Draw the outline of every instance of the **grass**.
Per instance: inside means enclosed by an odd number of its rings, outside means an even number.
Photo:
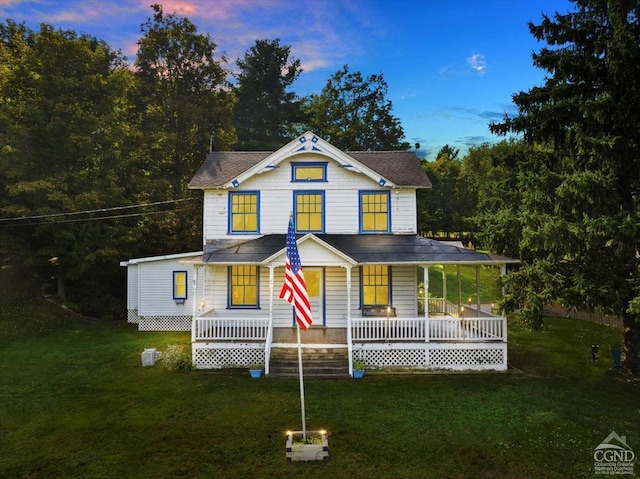
[[[457,304],[460,295],[461,304],[466,304],[471,298],[471,303],[475,305],[477,301],[476,273],[475,266],[460,266],[460,292],[458,286],[458,278],[455,266],[447,266],[446,271],[447,299],[453,303]],[[494,267],[480,267],[480,297],[481,303],[487,304],[492,303],[497,303],[500,299],[502,295],[501,291],[497,284],[497,280],[500,275],[500,271]],[[429,292],[431,297],[443,298],[443,289],[442,266],[429,266]],[[418,277],[423,278],[422,268],[419,268]]]
[[[285,459],[285,430],[301,428],[298,380],[253,378],[244,370],[181,373],[169,371],[160,365],[142,368],[140,354],[147,346],[165,350],[168,345],[189,342],[189,333],[138,332],[135,326],[119,322],[90,322],[65,312],[45,300],[25,296],[8,298],[0,310],[0,478],[162,478],[166,477],[259,478],[580,478],[593,477],[593,449],[613,430],[624,436],[636,455],[640,454],[640,383],[606,373],[612,364],[607,345],[620,343],[621,331],[599,324],[567,318],[548,318],[543,332],[531,333],[516,323],[510,324],[510,364],[515,368],[506,373],[407,375],[366,375],[363,380],[306,380],[307,428],[329,430],[330,459],[320,463],[287,463]],[[601,358],[594,364],[589,361],[589,345],[601,344]]]

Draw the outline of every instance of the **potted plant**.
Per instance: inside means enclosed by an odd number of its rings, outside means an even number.
[[[357,359],[353,361],[353,378],[358,379],[363,377],[365,369],[365,362],[361,359]]]
[[[252,378],[257,378],[261,377],[263,368],[262,364],[255,364],[250,366],[249,371]]]

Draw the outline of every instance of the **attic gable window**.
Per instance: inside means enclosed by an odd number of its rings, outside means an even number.
[[[292,172],[292,182],[327,182],[327,162],[291,162]]]
[[[390,195],[388,191],[361,191],[359,195],[360,225],[360,233],[389,233],[391,230],[390,211]]]
[[[259,233],[259,192],[229,192],[229,233]]]

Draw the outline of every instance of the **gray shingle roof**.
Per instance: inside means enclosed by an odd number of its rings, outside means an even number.
[[[411,264],[494,264],[517,263],[517,260],[477,251],[414,235],[354,235],[320,234],[316,237],[340,251],[360,264],[395,264],[400,263]],[[274,234],[247,241],[229,240],[220,240],[205,247],[203,262],[228,264],[239,263],[260,263],[286,247],[286,234]]]
[[[431,183],[421,166],[419,158],[412,152],[404,151],[381,151],[379,152],[345,152],[351,157],[399,186],[422,188],[431,188]],[[204,162],[190,182],[188,186],[193,189],[215,188],[223,186],[238,176],[256,165],[273,152],[242,152],[226,151],[224,152],[212,152],[208,154]]]

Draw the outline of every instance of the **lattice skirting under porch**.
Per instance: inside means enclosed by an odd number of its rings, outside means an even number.
[[[136,309],[129,309],[127,312],[127,322],[129,323],[138,324],[139,322],[138,310]]]
[[[376,369],[393,368],[415,368],[435,370],[507,370],[507,343],[420,343],[418,344],[361,344],[353,346],[353,359],[363,359],[368,368]]]
[[[128,310],[127,322],[132,323],[137,323],[139,331],[191,331],[191,316],[183,315],[161,316],[139,316],[137,310]]]
[[[265,359],[264,343],[235,343],[231,344],[227,343],[223,344],[207,343],[192,343],[193,360],[198,369],[218,369],[228,367],[247,367],[253,364],[263,364]]]

